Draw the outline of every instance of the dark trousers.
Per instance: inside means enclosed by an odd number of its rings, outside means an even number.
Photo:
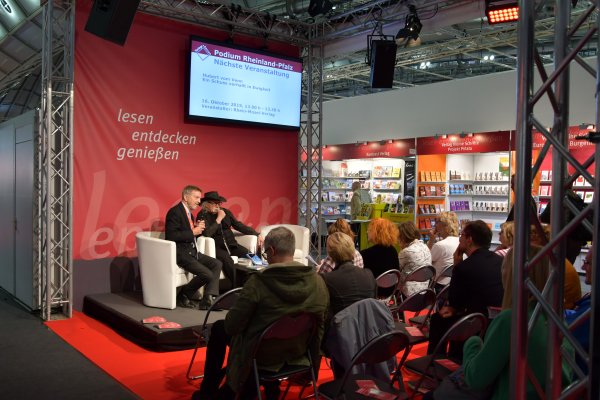
[[[464,315],[448,317],[448,318],[441,317],[437,312],[431,316],[430,324],[428,349],[427,350],[427,354],[432,354],[435,350],[436,347],[442,338],[454,323],[458,321]],[[459,360],[462,360],[462,349],[464,342],[456,342],[452,341],[449,345],[448,355]],[[438,350],[438,354],[446,354],[446,348],[442,348]]]
[[[216,259],[200,253],[195,257],[191,254],[185,253],[177,255],[177,264],[186,271],[194,275],[194,278],[184,286],[182,287],[181,292],[190,298],[202,287],[205,286],[204,294],[217,296],[219,292],[218,284],[222,266],[222,262]]]
[[[236,277],[236,283],[245,281],[245,273],[239,270],[235,272],[235,268],[233,260],[230,255],[236,256],[240,258],[245,258],[249,251],[248,249],[243,246],[239,245],[229,246],[229,251],[223,246],[219,245],[215,247],[216,253],[216,258],[221,261],[223,265],[222,269],[225,276],[234,284],[234,274]]]
[[[225,360],[226,347],[230,345],[231,337],[225,332],[224,321],[220,320],[214,323],[211,328],[210,338],[207,346],[204,370],[204,377],[201,384],[200,389],[193,398],[210,400],[214,399],[225,400],[235,399],[236,394],[227,383],[221,387],[219,387],[224,376],[223,364]],[[256,387],[253,373],[248,378],[242,389],[241,399],[254,399],[256,396]],[[277,400],[279,396],[279,382],[274,382],[271,384],[265,384],[265,393],[267,400]]]

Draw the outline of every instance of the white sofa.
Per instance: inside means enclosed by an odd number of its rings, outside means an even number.
[[[308,266],[308,261],[306,257],[310,252],[310,233],[308,228],[303,226],[288,224],[277,224],[273,225],[264,226],[261,230],[261,235],[266,238],[267,234],[274,228],[281,226],[290,229],[294,233],[295,239],[295,246],[296,248],[294,256],[294,260]]]
[[[164,232],[150,231],[136,233],[136,239],[143,296],[143,302],[146,306],[170,309],[174,309],[176,305],[177,288],[186,284],[194,277],[178,266],[176,262],[176,242],[164,240]],[[197,248],[201,253],[211,257],[216,256],[214,239],[200,236],[197,240]],[[256,236],[246,235],[236,236],[236,240],[255,253],[257,240]],[[203,294],[200,288],[199,295]],[[237,262],[237,256],[233,261]],[[221,274],[221,280],[225,275]]]

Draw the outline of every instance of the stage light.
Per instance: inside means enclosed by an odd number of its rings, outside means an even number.
[[[519,9],[518,2],[514,1],[502,0],[486,0],[486,14],[488,21],[489,25],[510,22],[514,22],[518,20]]]
[[[406,16],[404,28],[399,30],[396,36],[396,40],[402,41],[411,39],[416,41],[422,28],[422,24],[417,14],[416,7],[413,5],[409,5],[409,14]]]

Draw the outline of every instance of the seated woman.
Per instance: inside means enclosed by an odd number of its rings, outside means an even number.
[[[432,265],[436,270],[438,277],[445,267],[454,264],[453,255],[459,243],[459,239],[458,218],[455,212],[445,211],[440,213],[438,220],[436,221],[435,228],[429,232],[429,240],[426,244],[430,249]],[[443,285],[447,285],[451,279],[447,277],[437,282]]]
[[[335,223],[331,224],[328,228],[328,234],[331,235],[336,232],[340,232],[347,235],[354,241],[355,235],[347,221],[341,218],[338,218]],[[328,255],[317,267],[317,272],[320,274],[325,274],[332,271],[335,267],[335,262]],[[354,254],[353,263],[356,267],[363,268],[363,260],[361,254],[356,250],[354,250]]]
[[[431,265],[431,254],[429,248],[420,239],[420,234],[413,221],[402,222],[398,227],[399,231],[399,242],[401,249],[398,256],[400,265],[400,270],[404,278],[417,269],[427,265]],[[428,282],[405,282],[402,291],[403,295],[407,297],[428,287]]]
[[[505,258],[503,268],[503,276],[504,294],[502,306],[503,311],[494,318],[488,328],[483,341],[478,337],[471,337],[464,343],[463,358],[464,381],[468,388],[474,390],[491,390],[491,399],[508,399],[510,394],[509,377],[510,361],[512,282],[514,264],[513,259],[513,252],[509,251]],[[528,344],[527,364],[543,389],[545,385],[547,358],[548,321],[542,312],[535,324],[529,337]],[[530,267],[528,271],[529,278],[538,290],[542,291],[549,274],[549,265],[548,258],[544,257],[540,262]],[[526,390],[527,398],[538,398],[529,378]],[[530,296],[529,303],[530,314],[536,301]],[[531,247],[531,257],[539,251],[540,247]],[[443,398],[443,394],[436,393],[433,398]]]
[[[398,252],[394,246],[397,242],[398,234],[398,229],[396,225],[388,220],[381,218],[375,218],[369,223],[367,233],[369,243],[374,245],[360,252],[364,263],[364,267],[372,271],[374,277],[377,277],[383,273],[391,269],[399,269]]]
[[[370,270],[356,267],[353,263],[354,254],[355,250],[353,241],[349,236],[340,232],[330,234],[327,240],[327,251],[328,255],[333,261],[335,266],[334,270],[329,273],[322,276],[328,288],[330,299],[329,316],[331,317],[343,309],[357,301],[368,298],[374,298],[376,291],[376,284],[374,276]]]
[[[514,239],[514,222],[511,221],[501,224],[500,228],[499,239],[501,244],[495,251],[495,253],[503,257],[505,257],[508,251],[512,248]]]
[[[567,259],[565,259],[565,270],[563,294],[564,298],[564,309],[573,309],[575,305],[582,297],[581,284],[579,275],[571,262]],[[551,227],[547,224],[542,224],[543,235],[539,235],[536,228],[533,224],[530,229],[530,240],[532,244],[543,247],[551,239]]]

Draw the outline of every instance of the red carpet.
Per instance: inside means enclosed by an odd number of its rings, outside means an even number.
[[[72,346],[122,384],[143,399],[190,399],[192,394],[198,387],[200,381],[188,382],[184,376],[193,350],[189,350],[160,353],[149,351],[128,341],[103,324],[78,312],[74,312],[73,317],[67,320],[46,322],[47,326]],[[206,351],[202,348],[198,353],[195,365],[195,373],[201,372]],[[331,372],[323,361],[318,381],[326,381],[332,378]],[[416,346],[409,358],[422,355],[426,349],[426,345]],[[300,388],[293,386],[287,399],[295,399]],[[406,372],[403,379],[407,380]]]

